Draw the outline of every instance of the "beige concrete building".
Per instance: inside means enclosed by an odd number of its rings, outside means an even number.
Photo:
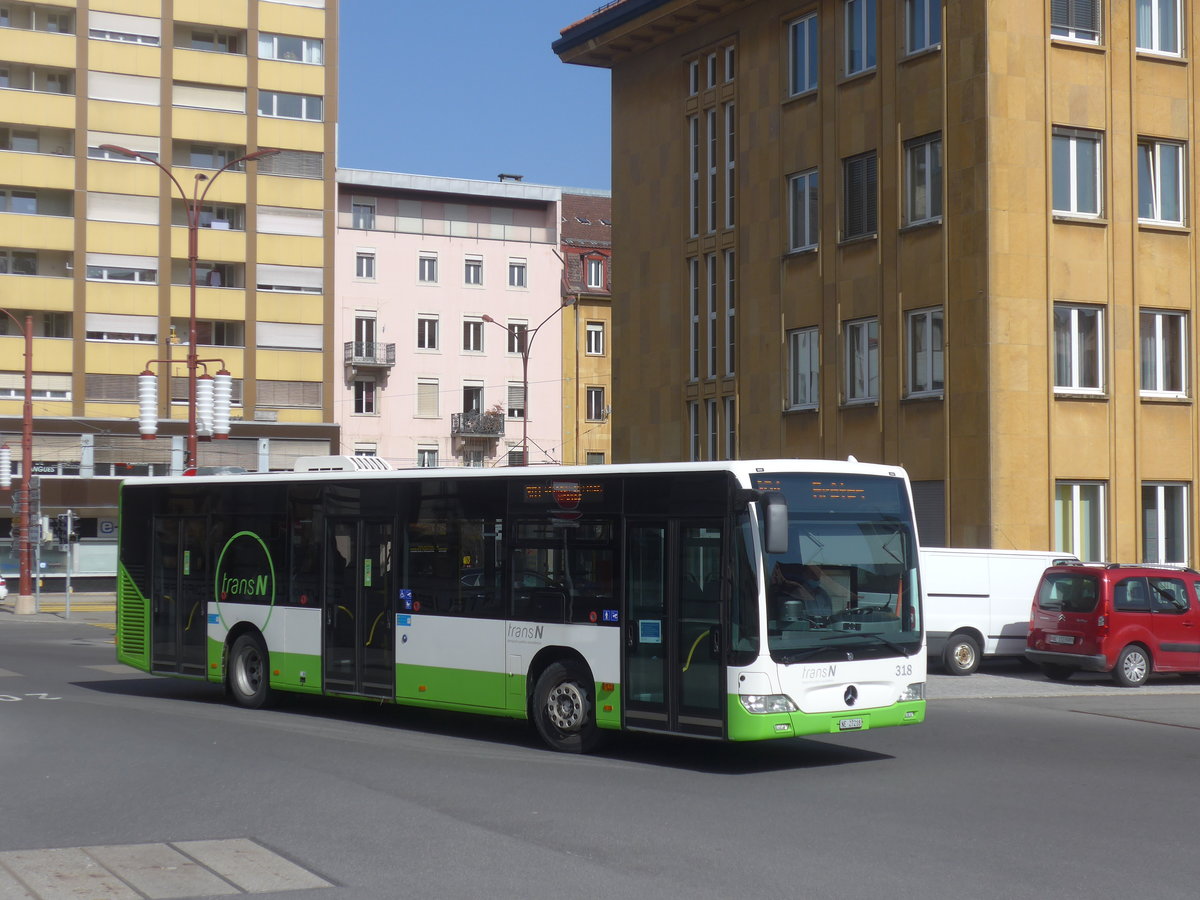
[[[629,262],[614,282],[616,461],[732,455],[846,457],[903,464],[914,479],[924,543],[1074,551],[1092,559],[1196,562],[1196,485],[1200,470],[1196,391],[1196,164],[1199,15],[1178,0],[879,1],[875,0],[623,0],[566,29],[554,49],[566,62],[611,68],[613,89],[615,253]]]
[[[200,443],[198,464],[287,469],[297,455],[328,452],[337,435],[332,409],[332,294],[335,128],[337,108],[337,0],[243,0],[215,3],[198,0],[8,0],[0,5],[0,305],[17,319],[0,314],[0,441],[10,444],[18,473],[23,391],[22,330],[26,315],[33,316],[34,472],[47,477],[43,513],[72,505],[82,516],[84,537],[108,535],[116,489],[98,478],[181,471],[188,413],[186,360],[190,319],[187,204],[153,159],[171,172],[189,196],[206,191],[198,222],[197,351],[210,373],[224,365],[234,378],[231,439]],[[137,377],[149,362],[159,381],[158,439],[138,439]],[[264,159],[221,168],[265,147],[281,151]],[[133,159],[112,146],[142,154]]]

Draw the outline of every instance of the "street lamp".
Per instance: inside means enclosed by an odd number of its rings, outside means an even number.
[[[568,295],[561,299],[560,304],[554,309],[533,329],[524,328],[518,335],[519,341],[518,345],[522,361],[522,466],[528,466],[528,368],[531,345],[539,330],[559,312],[574,301],[574,296]],[[505,330],[506,334],[513,335],[514,331],[485,313],[482,317],[484,322],[492,323]]]
[[[209,190],[223,172],[239,164],[279,153],[279,149],[261,149],[227,162],[211,176],[197,172],[191,198],[169,169],[149,155],[112,144],[102,144],[100,149],[143,160],[156,166],[168,177],[178,190],[187,207],[190,304],[189,309],[189,330],[187,363],[188,377],[188,419],[187,442],[184,471],[195,471],[197,463],[197,369],[200,364],[220,360],[199,360],[197,354],[196,301],[198,247],[198,234],[200,226],[200,210]],[[151,362],[174,362],[174,360],[152,360]],[[152,437],[152,430],[149,435],[143,430],[143,437]],[[202,192],[200,188],[201,182],[207,182]]]
[[[33,316],[26,315],[23,329],[25,365],[22,440],[22,490],[18,508],[21,546],[18,551],[19,567],[19,589],[15,609],[16,614],[31,614],[36,611],[32,588],[32,542],[30,538],[30,505],[32,485],[32,357]],[[7,482],[12,478],[7,452],[5,455],[5,470],[1,475]],[[21,323],[12,313],[5,309],[1,310],[21,328]]]

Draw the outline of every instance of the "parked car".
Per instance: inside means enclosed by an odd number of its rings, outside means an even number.
[[[1025,654],[1051,680],[1066,680],[1077,671],[1110,672],[1116,684],[1132,687],[1144,684],[1152,672],[1200,673],[1200,604],[1198,600],[1199,573],[1191,569],[1158,566],[1076,565],[1049,568],[1043,575],[1031,612],[1031,625]]]
[[[1047,567],[1079,560],[1068,554],[1032,551],[922,547],[920,551],[928,654],[931,660],[940,661],[944,672],[955,675],[969,675],[977,670],[983,657],[1005,656],[1020,658],[1025,650],[1029,627],[1029,609],[1043,572]]]
[[[8,595],[8,591],[6,581],[4,577],[0,574],[0,600],[6,599]]]

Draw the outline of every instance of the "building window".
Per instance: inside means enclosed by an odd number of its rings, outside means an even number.
[[[187,35],[183,44],[177,42],[176,46],[185,46],[190,49],[241,55],[242,51],[242,37],[239,33],[208,30],[199,30],[192,28]]]
[[[737,459],[736,399],[732,396],[727,396],[724,400],[725,424],[725,459]]]
[[[819,224],[818,183],[817,170],[815,169],[789,177],[789,219],[790,225],[789,248],[792,252],[817,248],[818,242]]]
[[[1183,224],[1184,149],[1182,144],[1174,142],[1143,140],[1138,142],[1138,184],[1139,200],[1138,213],[1140,221],[1179,225]]]
[[[438,318],[434,316],[419,316],[417,322],[417,349],[434,350],[438,349]]]
[[[428,446],[418,446],[417,451],[417,466],[424,468],[433,468],[438,466],[438,447],[433,444]]]
[[[1052,139],[1053,212],[1073,215],[1096,216],[1100,215],[1102,190],[1101,133],[1093,131],[1055,126]]]
[[[725,350],[726,376],[735,374],[736,352],[736,277],[735,250],[726,250],[724,254],[725,270]]]
[[[602,387],[586,387],[586,410],[587,420],[592,421],[602,421],[606,418],[605,389]]]
[[[871,318],[845,323],[845,402],[849,404],[876,401],[879,396],[878,382],[879,374],[879,350],[878,319]]]
[[[1089,43],[1099,43],[1101,35],[1101,0],[1055,0],[1051,4],[1051,36]]]
[[[484,323],[482,319],[476,318],[468,318],[463,320],[463,342],[462,349],[467,352],[476,353],[483,353],[483,345]]]
[[[915,224],[940,220],[942,213],[942,137],[938,134],[912,140],[905,145],[906,174],[905,211],[907,224]]]
[[[351,202],[352,228],[360,230],[371,230],[375,229],[376,204],[374,200],[354,198]]]
[[[941,0],[906,0],[907,52],[911,54],[938,46],[941,41]]]
[[[38,256],[36,251],[28,251],[0,249],[0,274],[38,275]]]
[[[523,354],[527,345],[528,322],[513,320],[508,323],[507,353],[511,354]]]
[[[439,380],[430,378],[419,378],[417,384],[417,397],[416,416],[423,418],[434,418],[439,416]]]
[[[875,68],[876,63],[876,0],[845,0],[845,75],[850,76]]]
[[[700,287],[699,258],[693,258],[688,261],[689,269],[689,318],[690,322],[689,335],[689,378],[694,381],[699,378],[700,362]]]
[[[436,254],[422,253],[419,258],[419,281],[423,283],[437,283],[438,279],[438,260]]]
[[[467,256],[464,262],[464,283],[468,285],[482,285],[483,275],[483,262],[482,257],[472,256]]]
[[[1055,390],[1061,392],[1101,393],[1103,389],[1102,310],[1098,308],[1055,303],[1054,311]]]
[[[1153,564],[1186,564],[1188,560],[1188,509],[1187,484],[1145,483],[1142,487],[1142,562]]]
[[[601,451],[585,451],[585,465],[605,465],[605,454]]]
[[[735,174],[736,160],[736,112],[734,103],[727,103],[724,108],[725,126],[725,217],[724,228],[734,228],[735,222],[736,180]]]
[[[376,382],[372,379],[359,379],[354,381],[354,413],[360,415],[375,415],[377,411],[376,396]]]
[[[715,52],[709,54],[706,59],[706,86],[711,89],[716,86],[717,80],[717,55]]]
[[[601,322],[590,321],[586,323],[585,340],[585,355],[603,356],[605,352],[605,324]]]
[[[687,70],[688,74],[688,88],[689,96],[694,96],[698,94],[699,90],[699,60],[691,60],[688,64]]]
[[[787,408],[792,409],[814,409],[818,407],[819,369],[819,332],[816,326],[789,331],[787,337]]]
[[[515,445],[508,448],[506,455],[506,465],[509,467],[521,467],[526,465],[524,447],[520,445]],[[483,461],[481,455],[478,461],[472,461],[467,465],[478,467],[483,467]]]
[[[699,405],[698,401],[690,401],[687,405],[689,444],[689,460],[696,461],[700,459],[700,442]]]
[[[511,419],[519,419],[526,417],[526,403],[525,388],[523,383],[509,383],[507,387],[507,417]]]
[[[940,307],[909,312],[907,318],[909,396],[940,395],[944,388],[943,351],[943,311]]]
[[[818,14],[814,12],[790,23],[789,28],[790,76],[789,89],[792,96],[814,90],[818,87],[819,59]]]
[[[700,128],[698,116],[691,116],[688,121],[689,125],[690,166],[689,173],[690,235],[695,238],[699,233],[700,202],[699,187],[700,161]]]
[[[355,456],[376,456],[378,447],[375,443],[355,443],[353,452]]]
[[[259,37],[259,58],[317,64],[323,64],[323,41],[317,38],[261,33]]]
[[[374,280],[375,278],[375,269],[376,257],[374,251],[356,251],[356,278]]]
[[[605,286],[605,260],[601,257],[588,257],[586,260],[586,285],[588,289],[597,290],[602,290]]]
[[[1099,561],[1105,559],[1105,484],[1101,482],[1073,482],[1059,481],[1055,487],[1055,552],[1069,553],[1085,561]]]
[[[318,96],[259,90],[258,111],[262,116],[315,121],[322,121],[322,98]]]
[[[718,194],[717,185],[719,156],[718,145],[719,135],[717,123],[717,113],[715,109],[709,109],[706,114],[707,132],[707,230],[710,234],[716,230],[717,222],[717,208]]]
[[[1187,316],[1182,313],[1143,310],[1140,314],[1141,393],[1185,397],[1187,389]]]
[[[843,240],[872,235],[877,232],[877,160],[875,151],[844,160],[844,211]]]
[[[527,288],[527,264],[525,260],[520,260],[514,259],[509,261],[508,268],[508,286],[518,288]]]
[[[714,378],[718,373],[718,337],[717,330],[718,316],[717,311],[718,297],[717,258],[715,254],[707,254],[705,258],[706,278],[706,319],[707,375]]]
[[[1136,33],[1138,50],[1177,56],[1182,52],[1180,23],[1182,19],[1180,0],[1137,0],[1136,9]]]
[[[705,403],[706,433],[706,459],[713,460],[718,458],[719,426],[717,411],[718,407],[716,399],[707,399]]]

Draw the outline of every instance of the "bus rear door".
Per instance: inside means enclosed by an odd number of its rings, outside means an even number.
[[[391,699],[395,692],[394,619],[394,523],[389,520],[361,519],[329,519],[328,524],[324,600],[325,604],[324,683],[326,690],[334,693],[362,695]]]

